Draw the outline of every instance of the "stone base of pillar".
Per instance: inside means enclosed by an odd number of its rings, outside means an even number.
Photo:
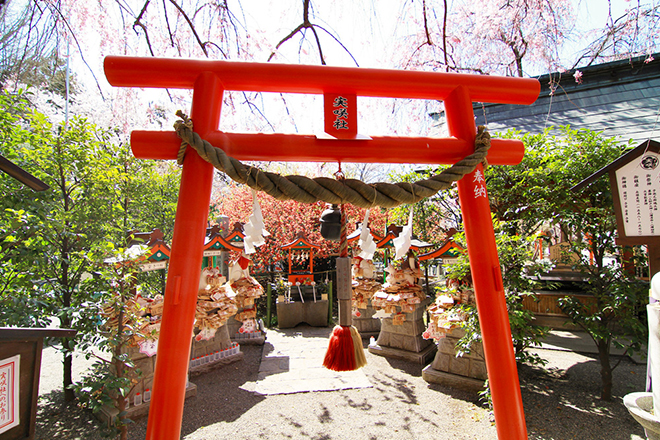
[[[430,344],[419,352],[415,352],[411,351],[383,346],[377,345],[370,345],[368,349],[370,353],[381,356],[396,359],[400,359],[422,365],[427,364],[433,357],[436,351],[436,347],[435,344]]]
[[[399,325],[394,325],[393,317],[381,318],[381,329],[375,345],[369,345],[369,352],[382,356],[408,360],[422,364],[426,363],[436,351],[436,347],[432,340],[424,340],[421,335],[425,330],[423,319],[426,307],[430,302],[429,297],[417,305],[415,309],[412,313],[405,313],[405,320]]]
[[[116,408],[105,405],[101,409],[95,413],[94,413],[97,418],[109,428],[113,426],[116,418],[119,412]],[[126,410],[127,418],[135,421],[147,415],[149,411],[150,402],[144,402],[136,407],[131,401],[128,410]],[[197,392],[197,387],[194,383],[188,382],[186,387],[185,398],[196,396]]]
[[[258,324],[258,331],[251,333],[240,333],[239,330],[242,327],[243,323],[238,321],[237,322],[233,315],[227,322],[228,333],[232,342],[237,342],[242,345],[264,345],[266,338],[266,332],[262,320],[257,320]],[[241,313],[242,309],[239,309],[237,313]]]
[[[483,380],[476,379],[458,375],[440,371],[433,368],[430,364],[422,370],[422,377],[426,382],[438,384],[449,387],[462,390],[478,392],[485,389]]]
[[[459,357],[456,356],[456,344],[459,339],[463,337],[465,333],[462,329],[458,328],[449,332],[446,337],[440,340],[438,344],[438,350],[434,359],[431,365],[423,371],[422,377],[428,382],[436,383],[452,387],[461,389],[478,391],[484,389],[484,382],[487,378],[487,372],[482,348],[481,344],[474,344],[471,354],[465,354]]]
[[[358,331],[363,339],[364,338],[376,337],[379,335],[381,328],[381,322],[379,318],[374,319],[373,316],[376,311],[373,307],[369,306],[365,309],[358,309],[362,316],[358,317],[353,315],[352,320],[352,324]]]
[[[278,319],[278,328],[282,329],[295,327],[297,325],[304,322],[313,327],[328,327],[328,300],[322,300],[312,301],[306,300],[304,303],[300,302],[282,303],[278,302],[276,307]]]

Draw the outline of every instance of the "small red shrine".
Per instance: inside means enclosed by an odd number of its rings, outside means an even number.
[[[288,252],[288,261],[289,271],[288,280],[293,284],[299,282],[302,284],[310,284],[313,280],[314,250],[320,249],[320,246],[313,244],[305,237],[303,233],[300,233],[295,240],[280,247]],[[300,269],[294,271],[294,265]],[[304,272],[302,273],[293,273],[295,272]]]
[[[170,258],[171,248],[163,241],[164,235],[161,230],[156,228],[149,232],[130,232],[128,247],[139,245],[147,246],[149,250],[145,257],[145,262],[140,265],[140,271],[145,272],[156,270],[166,269]]]

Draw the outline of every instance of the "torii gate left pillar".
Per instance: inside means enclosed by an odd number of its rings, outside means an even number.
[[[329,161],[391,163],[453,163],[474,152],[475,128],[471,101],[529,104],[536,100],[540,88],[537,80],[445,73],[341,68],[322,66],[285,65],[193,60],[122,57],[106,57],[104,72],[113,86],[138,87],[185,88],[194,89],[191,115],[198,134],[233,157],[243,160]],[[367,140],[347,139],[320,139],[313,136],[289,135],[233,134],[218,131],[224,90],[330,94],[340,93],[356,96],[392,97],[444,100],[451,139],[374,137]],[[180,437],[197,293],[212,184],[213,167],[189,149],[184,165],[177,209],[147,432],[148,440],[174,440]],[[527,436],[509,323],[483,172],[481,165],[459,182],[459,192],[481,326],[484,350],[491,388],[498,438],[510,440],[525,440]],[[137,158],[175,159],[181,140],[172,132],[132,132],[131,139],[133,152]],[[492,139],[488,159],[491,164],[517,164],[522,158],[524,149],[520,141]]]
[[[165,293],[158,354],[149,414],[147,437],[155,439],[179,438],[183,413],[183,402],[187,379],[199,280],[212,186],[214,169],[212,165],[202,159],[198,154],[187,154],[182,173],[171,251],[177,257],[170,260]],[[191,115],[194,119],[196,132],[203,137],[219,127],[223,90],[219,77],[209,72],[203,72],[195,82]]]

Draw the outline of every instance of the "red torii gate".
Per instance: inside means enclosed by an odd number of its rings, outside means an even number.
[[[534,79],[428,72],[197,60],[108,56],[104,63],[106,77],[112,86],[193,89],[191,116],[195,130],[200,136],[239,160],[290,161],[329,161],[373,163],[415,163],[452,164],[473,152],[476,133],[472,101],[531,105],[539,95],[540,83]],[[402,98],[443,100],[451,139],[387,137],[328,139],[302,135],[225,133],[218,131],[224,90],[318,94]],[[180,435],[195,308],[214,168],[189,148],[183,168],[171,253],[147,434],[149,440],[178,439]],[[498,437],[514,440],[528,439],[488,198],[483,177],[483,169],[481,165],[458,182],[458,186],[477,304],[480,315],[483,344],[491,390]],[[133,131],[130,144],[136,157],[147,159],[175,159],[181,142],[174,132]],[[522,160],[524,149],[521,141],[492,139],[488,162],[495,165],[514,165]]]

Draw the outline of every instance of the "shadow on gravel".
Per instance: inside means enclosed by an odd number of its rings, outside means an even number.
[[[405,372],[405,373],[415,377],[422,377],[422,370],[426,365],[420,365],[413,362],[398,359],[390,358],[386,358],[387,361],[392,368]]]
[[[474,391],[468,391],[441,385],[433,383],[428,383],[428,388],[432,390],[440,392],[445,395],[449,396],[453,399],[462,400],[462,401],[472,403],[478,406],[486,408],[484,403],[480,402],[478,392]]]
[[[236,420],[251,408],[264,400],[264,396],[242,388],[249,382],[256,382],[263,346],[246,345],[240,346],[245,358],[241,361],[223,366],[212,371],[192,378],[191,382],[197,385],[197,395],[185,400],[182,429],[180,433],[182,437],[206,426],[221,422],[231,422]],[[129,427],[129,439],[145,439],[148,417],[143,417]]]
[[[646,366],[637,364],[625,357],[614,372],[613,389],[613,399],[608,402],[600,399],[601,386],[600,365],[595,357],[590,356],[592,360],[574,364],[567,370],[555,369],[546,369],[524,365],[518,366],[527,428],[530,440],[576,439],[576,432],[581,440],[595,439],[622,440],[630,440],[632,433],[645,439],[643,429],[629,414],[622,402],[624,395],[634,391],[644,390],[645,382]],[[612,356],[613,364],[619,361],[617,357]]]
[[[71,402],[65,402],[63,391],[60,389],[40,396],[38,401],[37,410],[37,415],[35,427],[35,439],[39,440],[66,439],[83,438],[87,440],[94,440],[104,438],[100,436],[101,428],[101,424],[93,415],[90,411],[77,406],[77,401]]]

